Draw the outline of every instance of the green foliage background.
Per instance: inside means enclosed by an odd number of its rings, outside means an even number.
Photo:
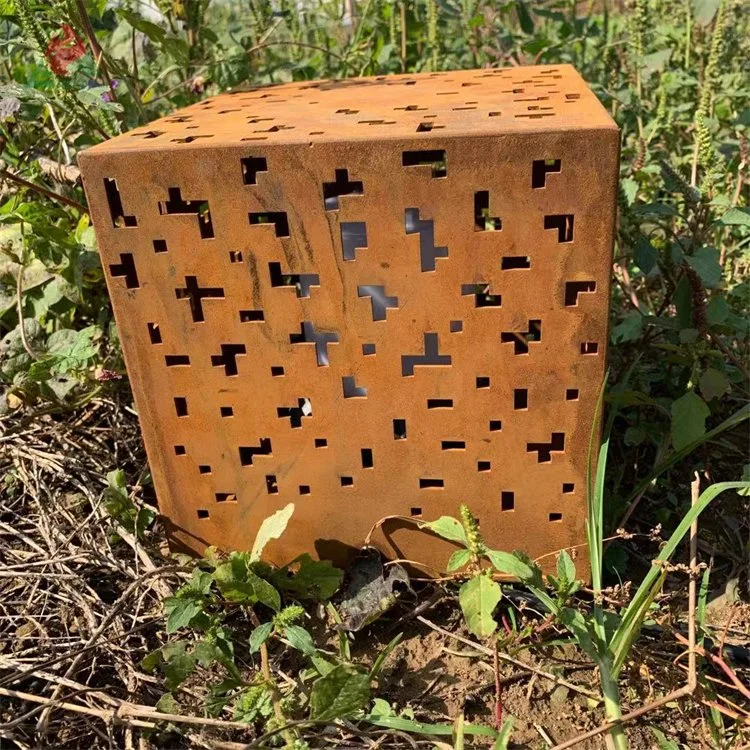
[[[573,63],[622,127],[622,172],[614,274],[610,401],[620,407],[610,446],[611,522],[649,486],[649,478],[660,473],[658,521],[667,521],[684,507],[687,495],[679,458],[699,448],[692,466],[709,470],[714,479],[738,480],[745,451],[744,439],[735,428],[748,414],[740,411],[748,396],[748,330],[750,215],[747,205],[749,101],[748,15],[741,0],[540,1],[422,0],[335,2],[331,0],[157,0],[151,5],[133,0],[0,0],[0,377],[2,410],[64,410],[123,385],[116,378],[124,372],[82,189],[65,168],[86,147],[204,97],[244,83],[263,84],[304,79],[539,63]],[[68,24],[86,49],[63,73],[55,72],[53,51]]]

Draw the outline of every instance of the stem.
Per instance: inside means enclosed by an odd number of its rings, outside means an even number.
[[[7,169],[0,169],[0,179],[6,179],[23,187],[34,191],[45,197],[63,204],[75,209],[84,214],[88,214],[88,209],[83,204],[36,184],[9,172]]]
[[[609,657],[605,657],[599,664],[600,676],[606,720],[619,722],[606,734],[606,743],[608,750],[627,750],[628,746],[627,738],[622,726],[619,721],[622,716],[618,684],[611,672],[611,666]]]
[[[267,645],[265,642],[260,646],[261,668],[262,673],[271,693],[271,697],[274,710],[274,715],[277,721],[280,726],[285,726],[287,721],[281,706],[281,697],[279,693],[278,687],[271,671]],[[260,621],[253,609],[249,606],[248,613],[253,624],[256,628],[260,626]],[[287,745],[292,745],[294,741],[294,736],[291,730],[287,729],[282,733]]]
[[[113,102],[117,102],[117,97],[114,84],[110,74],[104,52],[98,40],[83,0],[76,0],[76,6],[81,24],[90,46],[96,65],[100,69],[105,82],[109,89],[111,98]]]

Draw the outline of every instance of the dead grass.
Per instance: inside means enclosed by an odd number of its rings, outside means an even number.
[[[167,556],[158,526],[142,543],[106,514],[103,503],[107,471],[124,468],[138,498],[150,497],[145,459],[134,412],[116,399],[100,399],[67,416],[42,415],[32,419],[17,412],[0,423],[0,748],[113,748],[186,747],[233,749],[245,747],[257,737],[253,728],[233,722],[229,713],[215,720],[204,719],[201,708],[208,683],[218,676],[205,674],[184,684],[178,699],[185,712],[180,716],[158,713],[154,707],[165,691],[162,679],[141,670],[140,659],[166,641],[160,601],[186,576],[186,569]],[[392,637],[394,625],[405,632],[405,639],[392,655],[378,685],[378,695],[424,721],[451,722],[460,709],[472,720],[491,723],[495,708],[495,683],[491,657],[455,638],[464,635],[449,589],[441,603],[421,620],[409,616],[413,600],[354,639],[354,659],[367,660]],[[543,748],[598,726],[602,714],[590,696],[598,690],[592,667],[571,647],[554,647],[548,642],[561,634],[546,631],[526,644],[509,644],[499,670],[504,714],[516,717],[513,747]],[[685,591],[679,589],[664,597],[657,620],[637,645],[625,677],[625,710],[632,710],[685,683],[684,647],[676,635],[685,619]],[[646,722],[676,736],[689,748],[708,746],[707,707],[718,705],[730,725],[731,715],[748,717],[743,691],[714,663],[695,698],[654,712],[628,730],[634,749],[655,746]],[[434,748],[435,743],[401,733],[342,722],[335,726],[304,729],[311,747]],[[710,608],[709,620],[716,641],[747,652],[749,612],[746,604]],[[271,658],[281,683],[295,685],[300,664],[293,654],[279,650]],[[737,726],[726,735],[736,749],[750,741]],[[733,663],[732,673],[746,685],[750,669]],[[326,624],[313,613],[313,630],[326,638]],[[427,584],[419,597],[423,601],[435,593],[436,584]],[[258,667],[250,662],[242,667],[250,672]],[[599,747],[599,739],[579,747]]]

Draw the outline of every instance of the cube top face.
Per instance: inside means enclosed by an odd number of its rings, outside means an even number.
[[[386,128],[356,126],[370,138],[313,142],[203,140],[184,147],[126,135],[82,154],[82,171],[161,511],[169,521],[172,542],[200,553],[208,544],[227,549],[249,549],[261,520],[292,501],[297,507],[285,535],[267,548],[273,561],[283,564],[304,551],[341,562],[361,546],[380,519],[393,516],[370,537],[386,554],[443,569],[451,548],[415,528],[417,520],[457,514],[459,503],[467,503],[480,519],[488,545],[497,549],[519,549],[553,563],[555,550],[584,543],[586,455],[606,356],[609,285],[620,135],[596,113],[594,126],[456,132],[446,129],[385,135]],[[252,103],[240,102],[243,118],[257,112]],[[478,81],[482,71],[449,75]]]
[[[182,149],[236,144],[266,146],[299,143],[318,143],[334,141],[365,141],[408,137],[442,138],[460,135],[604,128],[616,128],[611,118],[572,66],[561,65],[461,71],[294,83],[223,94],[191,106],[95,147],[92,151]]]

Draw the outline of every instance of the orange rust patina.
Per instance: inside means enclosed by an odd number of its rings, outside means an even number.
[[[605,364],[619,140],[617,127],[574,69],[565,65],[297,83],[220,95],[83,152],[80,161],[158,498],[174,544],[201,553],[207,545],[247,550],[261,521],[291,501],[297,506],[286,534],[268,548],[273,561],[286,562],[302,551],[341,561],[362,544],[372,526],[386,515],[433,519],[467,503],[479,517],[489,546],[521,549],[535,558],[584,541],[586,450]],[[444,568],[450,548],[404,520],[392,520],[372,537],[385,554]]]

